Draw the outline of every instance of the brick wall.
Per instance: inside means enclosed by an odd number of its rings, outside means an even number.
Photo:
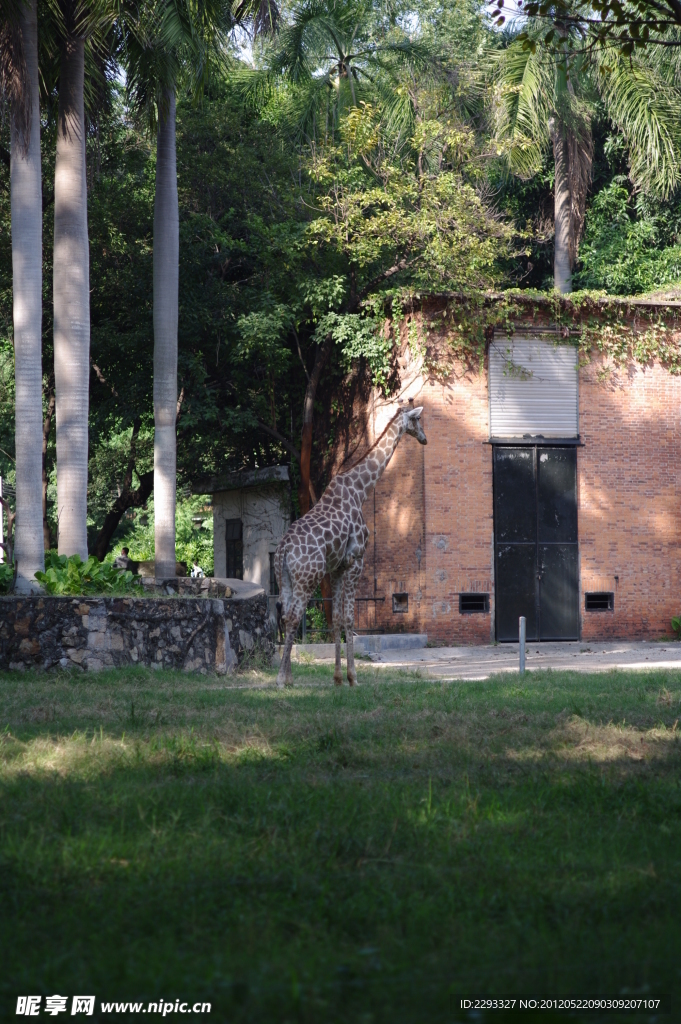
[[[383,476],[362,510],[370,532],[365,559],[365,570],[358,589],[358,597],[376,597],[385,599],[375,604],[375,620],[373,602],[358,601],[356,622],[360,629],[378,625],[390,632],[421,632],[426,584],[426,541],[424,529],[424,481],[426,449],[410,436],[404,436]],[[396,593],[408,593],[408,608],[406,612],[393,613],[392,595]]]
[[[582,638],[586,640],[613,637],[653,637],[671,633],[670,618],[681,613],[681,574],[679,570],[681,551],[681,380],[658,365],[642,367],[633,363],[599,381],[598,373],[604,366],[598,357],[580,371],[580,433],[585,446],[578,451],[579,527]],[[615,595],[613,612],[585,612],[585,591],[612,591]]]
[[[487,373],[456,366],[446,383],[426,382],[416,402],[424,406],[423,423],[429,445],[422,447],[404,437],[376,491],[375,526],[372,496],[363,511],[371,533],[359,594],[386,597],[377,607],[375,625],[390,631],[426,632],[431,640],[444,643],[488,643],[494,636],[492,447],[484,443],[489,437]],[[670,633],[670,617],[681,613],[681,448],[681,380],[658,365],[641,367],[634,364],[603,376],[603,362],[597,355],[580,373],[580,434],[585,446],[578,449],[578,520],[580,559],[580,611],[582,640],[597,640],[612,637],[651,638]],[[477,590],[490,593],[490,614],[459,615],[458,593]],[[585,612],[585,591],[613,591],[614,612]],[[409,614],[393,614],[391,595],[400,589],[409,593]]]
[[[377,624],[388,631],[426,632],[431,640],[446,643],[487,643],[492,637],[494,607],[493,588],[492,448],[484,443],[489,437],[486,372],[458,368],[446,383],[427,382],[414,402],[424,407],[422,423],[429,442],[420,447],[411,437],[404,437],[376,490],[376,563],[377,594],[387,599],[377,606]],[[490,614],[459,615],[458,593],[473,591],[491,593]],[[371,533],[360,593],[369,592],[373,584],[374,542],[373,498],[363,508]],[[402,588],[409,593],[409,615],[393,614],[391,594]]]

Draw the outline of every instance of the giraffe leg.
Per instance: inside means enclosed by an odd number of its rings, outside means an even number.
[[[363,570],[363,559],[359,558],[346,572],[343,578],[343,608],[346,639],[347,674],[350,686],[354,686],[357,681],[357,676],[354,659],[354,608],[356,587]]]
[[[347,677],[350,686],[354,686],[357,681],[357,675],[355,667],[354,656],[353,628],[354,624],[351,618],[349,627],[346,621],[346,647],[347,669]]]
[[[281,688],[292,684],[291,651],[305,607],[305,601],[294,599],[291,605],[283,615],[286,631],[284,646],[276,682],[277,687]]]
[[[277,603],[277,623],[281,638],[283,625],[285,632],[281,660],[276,682],[277,687],[281,688],[286,685],[292,685],[291,658],[291,649],[294,641],[304,605],[297,593],[300,589],[295,587],[288,564],[289,552],[285,549],[277,552],[277,576],[280,592],[280,599]]]
[[[294,627],[287,622],[286,629],[286,634],[276,684],[278,688],[282,688],[287,685],[292,685],[291,656],[291,651],[297,628],[297,623]]]
[[[332,614],[335,648],[335,657],[334,682],[337,686],[341,686],[343,682],[341,663],[341,628],[343,620],[343,576],[334,576],[331,581],[332,585]]]

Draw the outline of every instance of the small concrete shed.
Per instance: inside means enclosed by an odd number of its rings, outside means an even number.
[[[194,492],[212,494],[214,533],[214,576],[220,578],[241,579],[261,586],[269,598],[271,615],[273,613],[277,589],[274,571],[274,554],[278,544],[291,523],[290,480],[288,466],[275,466],[237,472],[200,482]]]

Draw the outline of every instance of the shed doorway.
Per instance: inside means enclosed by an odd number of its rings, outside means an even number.
[[[495,445],[493,449],[496,632],[497,641],[518,641],[519,616],[525,616],[528,640],[579,640],[579,604],[576,469],[576,446]]]

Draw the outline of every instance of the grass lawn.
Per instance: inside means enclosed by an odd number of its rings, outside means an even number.
[[[457,1009],[460,994],[671,994],[681,1015],[681,672],[531,673],[479,682],[433,683],[360,665],[358,688],[333,688],[331,669],[294,666],[296,686],[282,693],[272,686],[274,673],[254,673],[231,680],[137,671],[81,675],[0,675],[0,1020],[14,1019],[17,994],[96,994],[99,1000],[212,1002],[209,1020],[231,1022],[402,1022],[517,1019],[504,1013],[468,1017]],[[608,1014],[609,1021],[654,1018]],[[557,1019],[546,1013],[519,1019]]]

